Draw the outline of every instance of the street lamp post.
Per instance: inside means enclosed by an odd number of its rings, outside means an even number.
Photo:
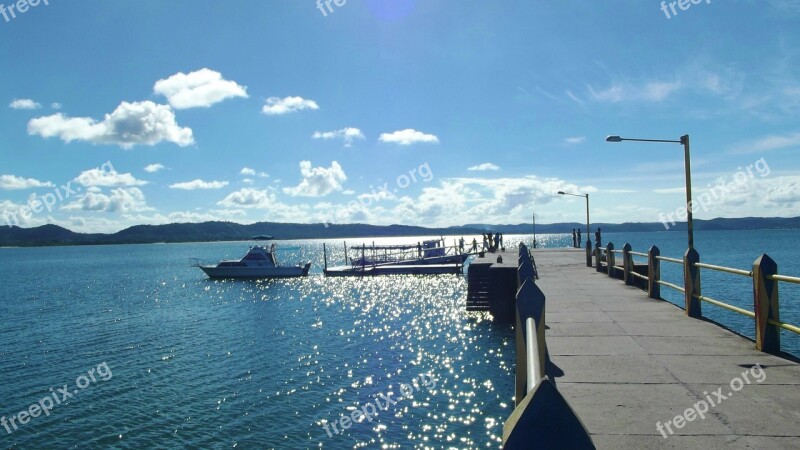
[[[692,191],[691,190],[691,176],[690,153],[689,134],[681,136],[680,140],[635,139],[625,138],[613,135],[606,137],[606,142],[620,142],[625,141],[648,142],[678,143],[683,145],[684,149],[685,169],[686,197],[687,222],[688,236],[688,246],[690,249],[694,248],[693,231]]]
[[[533,248],[536,249],[537,247],[536,234],[536,230],[535,213],[532,214],[533,226]]]
[[[558,191],[558,195],[567,195],[579,197],[582,197],[586,199],[586,222],[587,260],[587,266],[591,267],[591,255],[590,226],[590,222],[589,193],[581,195],[579,194],[569,193],[562,191]]]

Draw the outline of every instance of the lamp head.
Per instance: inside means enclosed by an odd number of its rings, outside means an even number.
[[[565,195],[565,192],[563,191],[558,191],[557,194],[560,195]]]
[[[610,135],[606,137],[606,142],[621,142],[624,140],[619,136],[614,135]]]

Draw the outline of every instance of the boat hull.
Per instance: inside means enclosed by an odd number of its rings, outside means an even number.
[[[199,266],[202,271],[211,278],[218,279],[258,279],[303,277],[308,275],[311,264],[310,262],[304,266],[278,267],[228,267],[206,266]]]

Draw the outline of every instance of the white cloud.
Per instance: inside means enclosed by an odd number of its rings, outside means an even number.
[[[165,79],[158,80],[153,87],[155,94],[165,96],[172,107],[178,110],[199,107],[209,107],[226,99],[239,97],[248,98],[246,88],[233,81],[225,80],[219,72],[205,68],[188,74],[180,72]]]
[[[24,110],[31,110],[38,109],[42,106],[33,100],[29,99],[14,99],[8,106],[13,109]]]
[[[614,103],[626,101],[635,101],[658,102],[663,101],[673,93],[679,90],[683,85],[679,82],[648,81],[637,85],[629,83],[616,83],[604,89],[596,90],[590,85],[586,86],[591,98],[596,101]]]
[[[500,167],[494,164],[490,163],[483,163],[478,165],[472,166],[467,169],[469,171],[495,171],[500,170]]]
[[[50,108],[58,110],[62,108],[62,104],[57,102],[54,102],[50,104]]]
[[[313,139],[321,139],[325,140],[338,139],[342,139],[345,147],[351,147],[355,139],[356,140],[364,140],[365,137],[361,130],[357,128],[348,127],[339,130],[324,132],[315,131],[312,136]]]
[[[681,88],[681,84],[677,82],[649,82],[643,86],[640,95],[643,100],[656,102],[664,100],[672,93]]]
[[[332,192],[342,190],[342,184],[347,178],[344,171],[337,161],[333,161],[330,168],[320,167],[312,167],[310,161],[300,161],[300,170],[303,178],[299,185],[295,187],[284,188],[283,192],[293,196],[319,197],[327,195]]]
[[[155,164],[150,164],[145,167],[144,170],[149,173],[155,173],[164,169],[166,167],[159,163],[153,163]]]
[[[142,180],[137,180],[131,173],[118,173],[115,169],[105,170],[101,168],[96,168],[82,172],[74,181],[86,187],[110,187],[133,186],[140,186],[148,183]]]
[[[133,188],[120,188],[112,190],[108,195],[102,193],[92,192],[88,192],[82,195],[76,200],[61,208],[66,211],[92,211],[113,213],[117,212],[124,213],[149,211],[154,209],[147,206],[144,194],[139,188],[131,187]]]
[[[579,136],[575,137],[569,137],[564,139],[565,144],[574,145],[579,144],[584,142],[587,139],[583,136]]]
[[[194,143],[191,128],[181,128],[176,124],[174,112],[169,106],[156,104],[150,101],[129,103],[123,101],[112,114],[108,114],[101,123],[89,117],[70,118],[60,113],[30,120],[28,124],[28,134],[39,135],[45,138],[57,137],[68,143],[75,140],[89,142],[95,144],[113,144],[128,149],[136,145],[154,145],[164,141],[171,142],[181,146],[187,146]]]
[[[735,146],[733,150],[736,153],[753,153],[770,151],[790,147],[800,147],[800,132],[796,132],[784,135],[772,135],[761,138]]]
[[[299,111],[307,109],[316,110],[320,108],[315,101],[306,99],[296,96],[290,96],[282,99],[277,97],[271,97],[266,100],[262,110],[263,113],[267,115],[280,115]]]
[[[209,189],[220,189],[228,185],[230,183],[226,181],[206,181],[199,179],[188,182],[175,183],[169,186],[170,189],[190,190]]]
[[[258,172],[254,169],[249,167],[245,167],[241,169],[240,174],[246,176],[257,176],[263,178],[268,178],[269,176],[270,175],[265,172]]]
[[[676,187],[672,188],[667,188],[653,189],[653,192],[659,194],[668,194],[685,193],[685,187]]]
[[[267,190],[260,190],[249,188],[243,188],[226,196],[223,200],[219,201],[218,205],[228,208],[257,208],[266,209],[277,202],[275,194]]]
[[[0,189],[9,190],[19,190],[44,187],[55,187],[55,185],[48,181],[41,181],[31,178],[24,178],[13,175],[0,175]]]
[[[390,133],[382,133],[379,137],[379,141],[387,143],[395,143],[401,145],[410,145],[416,143],[438,143],[439,141],[438,137],[434,135],[425,133],[411,129],[406,129],[404,130],[397,131]]]

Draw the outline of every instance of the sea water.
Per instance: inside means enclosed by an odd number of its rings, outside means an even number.
[[[248,242],[0,249],[0,417],[7,419],[0,429],[0,448],[182,447],[219,448],[423,448],[428,447],[499,448],[503,423],[513,409],[514,343],[511,327],[492,323],[486,314],[465,312],[467,286],[464,276],[391,276],[368,278],[323,278],[323,242],[327,245],[330,265],[343,263],[342,241],[279,241],[288,251],[278,253],[284,263],[314,262],[308,278],[261,281],[212,281],[188,262],[191,257],[212,261],[243,256]],[[777,260],[781,274],[800,275],[797,233],[789,231],[698,232],[695,239],[702,261],[747,269],[763,251]],[[703,272],[703,293],[752,310],[751,280]],[[639,252],[656,243],[665,256],[682,257],[686,235],[675,232],[604,235],[620,249],[627,241]],[[704,304],[704,314],[740,333],[752,336],[753,320]],[[797,288],[781,285],[781,319],[796,324],[800,322]],[[537,242],[548,247],[571,246],[571,238],[566,235],[537,235]],[[663,264],[663,279],[680,282],[680,268]],[[784,333],[784,349],[800,354],[799,340]],[[378,244],[417,242],[425,237],[376,239]],[[533,236],[506,236],[509,248],[522,240],[530,244]],[[664,298],[681,305],[682,298],[663,289]],[[350,241],[372,243],[372,239]]]

